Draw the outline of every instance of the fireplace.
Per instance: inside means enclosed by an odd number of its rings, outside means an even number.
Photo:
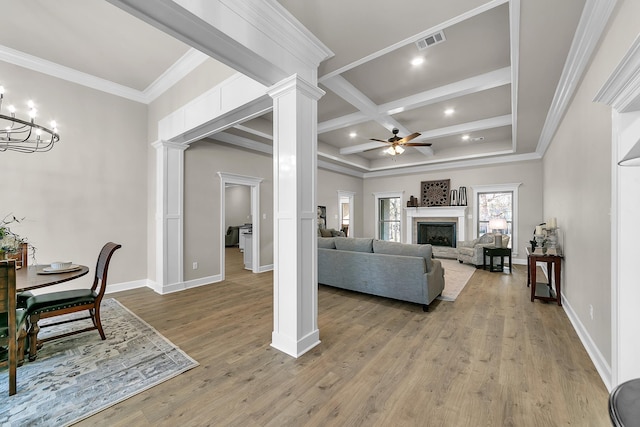
[[[407,220],[406,234],[405,241],[411,243],[418,243],[418,223],[455,223],[455,231],[454,240],[456,243],[449,247],[433,245],[434,253],[438,252],[441,253],[445,252],[453,254],[456,254],[457,241],[464,241],[466,238],[465,223],[467,206],[443,206],[441,207],[409,207],[405,208],[405,212]]]
[[[417,244],[431,244],[432,246],[451,247],[456,247],[457,236],[456,235],[456,222],[417,222]]]

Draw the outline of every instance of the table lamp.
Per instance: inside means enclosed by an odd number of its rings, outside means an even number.
[[[494,218],[489,221],[489,227],[494,233],[494,244],[496,248],[502,248],[502,236],[501,231],[507,229],[507,221],[503,218]]]

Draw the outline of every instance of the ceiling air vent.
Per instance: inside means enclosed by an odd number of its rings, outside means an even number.
[[[417,41],[416,44],[419,50],[423,50],[427,48],[445,41],[446,39],[443,31],[435,33]]]

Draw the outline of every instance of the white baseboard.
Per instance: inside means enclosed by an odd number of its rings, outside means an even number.
[[[576,314],[567,298],[562,293],[562,305],[578,336],[595,366],[608,391],[612,391],[612,376],[611,367],[607,362],[592,339],[584,326]]]
[[[145,279],[139,280],[114,284],[108,284],[104,294],[108,294],[118,292],[135,289],[149,286],[149,280]]]
[[[221,275],[213,275],[215,276],[210,276],[179,283],[172,284],[165,287],[159,286],[156,282],[149,279],[145,279],[134,281],[110,285],[108,285],[105,293],[107,294],[130,290],[145,287],[147,287],[159,294],[166,294],[197,287],[221,281]]]
[[[155,291],[163,295],[166,294],[176,292],[188,289],[206,285],[213,283],[219,282],[222,280],[220,274],[211,276],[195,279],[184,282],[172,284],[166,286],[161,289]]]
[[[274,269],[274,265],[273,264],[269,264],[269,265],[260,266],[259,269],[259,273],[268,272],[266,271],[271,271]]]

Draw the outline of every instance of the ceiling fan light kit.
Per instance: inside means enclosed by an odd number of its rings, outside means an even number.
[[[405,137],[398,137],[399,129],[395,128],[392,130],[393,136],[387,139],[386,141],[374,138],[371,138],[372,141],[381,142],[391,144],[391,146],[383,150],[383,152],[388,154],[394,156],[401,154],[405,152],[405,147],[410,146],[419,146],[428,147],[432,145],[431,143],[420,142],[416,143],[410,143],[408,142],[422,135],[419,133],[413,133]],[[374,150],[378,148],[372,148],[364,151]]]

